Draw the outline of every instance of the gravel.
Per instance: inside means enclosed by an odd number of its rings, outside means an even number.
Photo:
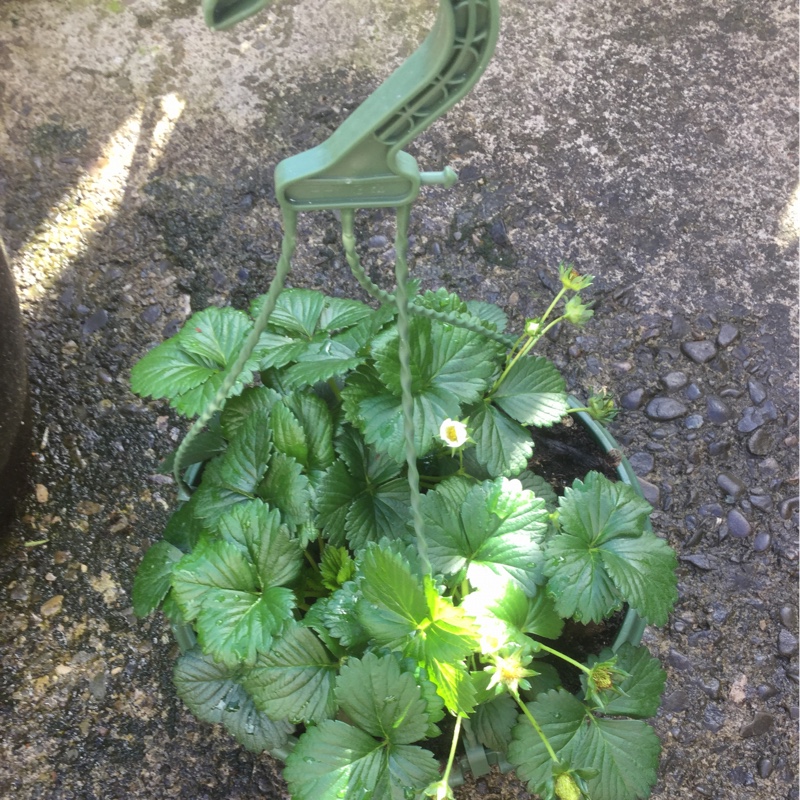
[[[561,325],[539,351],[559,362],[574,393],[605,385],[624,409],[611,428],[627,454],[636,454],[655,528],[678,552],[679,601],[665,629],[647,629],[644,641],[667,670],[666,703],[653,722],[665,749],[653,798],[797,798],[797,486],[796,230],[786,211],[795,188],[796,8],[782,0],[757,6],[731,0],[632,5],[621,0],[545,5],[503,0],[505,21],[499,53],[476,91],[410,147],[425,170],[452,163],[462,178],[452,190],[426,189],[412,212],[414,271],[424,290],[443,284],[467,298],[499,301],[515,329],[550,303],[559,260],[598,276],[589,293],[596,314],[584,331]],[[427,29],[390,4],[366,3],[359,25],[346,2],[278,2],[263,18],[221,35],[204,31],[194,3],[95,4],[8,0],[1,18],[0,228],[10,247],[25,317],[31,367],[34,455],[17,519],[3,538],[0,591],[0,796],[32,800],[105,797],[234,800],[286,797],[276,762],[243,751],[217,728],[192,719],[171,687],[174,644],[162,618],[135,619],[130,600],[131,579],[146,547],[160,535],[175,492],[156,470],[185,427],[163,404],[138,401],[127,388],[134,360],[208,304],[246,305],[269,281],[280,244],[280,221],[272,193],[272,170],[278,159],[318,143]],[[343,260],[334,215],[302,215],[291,284],[362,297]],[[367,271],[388,287],[394,214],[383,210],[357,216],[357,233]],[[458,800],[530,798],[522,784],[495,771],[458,788]]]

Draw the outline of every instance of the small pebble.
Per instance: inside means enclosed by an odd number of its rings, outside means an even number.
[[[671,332],[674,337],[681,338],[687,335],[691,332],[690,326],[683,315],[677,314],[673,316],[671,324]]]
[[[757,456],[763,456],[768,454],[772,448],[774,443],[772,438],[768,432],[762,428],[758,428],[749,438],[747,442],[747,448],[750,453]]]
[[[762,416],[765,420],[774,421],[778,419],[778,411],[776,405],[770,400],[766,400],[761,406],[759,410]]]
[[[727,495],[737,499],[743,494],[746,488],[745,484],[736,476],[729,472],[722,472],[717,477],[717,484]]]
[[[766,392],[762,384],[754,380],[750,380],[747,385],[751,400],[756,405],[761,404],[766,398]]]
[[[497,220],[490,226],[489,235],[494,243],[501,247],[508,247],[511,243],[507,233],[507,229],[503,220]]]
[[[703,727],[713,733],[718,732],[724,725],[726,717],[724,712],[720,706],[714,703],[708,703],[704,712],[703,719]]]
[[[764,424],[764,417],[760,410],[753,407],[748,407],[744,412],[742,417],[737,425],[737,431],[744,433],[749,433],[755,430]]]
[[[769,533],[761,531],[755,537],[753,543],[753,550],[756,552],[763,552],[770,548],[771,542],[771,536]]]
[[[739,329],[730,324],[726,323],[721,328],[717,337],[717,343],[722,347],[727,347],[739,336]]]
[[[61,612],[64,598],[64,595],[57,595],[44,602],[40,608],[40,612],[44,618],[45,617],[53,616]]]
[[[109,319],[108,311],[101,309],[92,314],[83,324],[82,329],[82,333],[85,335],[90,335],[98,331],[106,325]]]
[[[703,364],[709,361],[716,355],[717,351],[715,346],[711,341],[703,340],[698,341],[683,342],[681,345],[681,350],[689,359],[698,364]]]
[[[714,396],[707,397],[707,410],[708,416],[711,422],[718,425],[726,423],[733,417],[733,413],[727,404],[721,398]]]
[[[757,763],[758,776],[764,779],[768,778],[772,774],[773,768],[773,763],[768,757],[761,757]]]
[[[698,429],[702,426],[704,421],[702,416],[697,414],[693,414],[686,418],[685,423],[685,427],[690,430],[694,430]]]
[[[376,235],[371,237],[370,237],[367,244],[369,248],[376,249],[385,247],[388,243],[387,237],[382,235]]]
[[[715,678],[710,678],[707,680],[701,680],[699,685],[705,694],[712,699],[719,699],[721,685],[719,680]]]
[[[670,649],[667,659],[668,663],[679,672],[689,672],[694,668],[689,658],[674,649]]]
[[[728,530],[731,536],[738,538],[746,538],[751,532],[751,526],[744,516],[738,511],[734,509],[728,513],[727,520]]]
[[[647,475],[654,467],[654,457],[649,453],[640,451],[632,454],[629,457],[629,461],[635,473],[639,476]]]
[[[780,620],[783,625],[790,630],[797,629],[798,625],[798,618],[797,609],[789,605],[783,605],[780,610]]]
[[[752,721],[744,725],[740,730],[740,736],[743,738],[750,738],[761,735],[770,730],[774,722],[774,718],[772,714],[765,712],[756,712]]]
[[[153,324],[161,317],[162,309],[159,304],[155,304],[148,306],[140,315],[140,319],[147,324]]]
[[[675,419],[684,415],[688,409],[680,402],[672,398],[660,397],[656,397],[649,402],[646,408],[646,413],[648,417],[654,420],[662,421]]]
[[[767,700],[778,695],[779,691],[776,687],[770,684],[762,684],[757,687],[756,693],[760,700]]]
[[[685,710],[690,706],[691,702],[688,692],[681,688],[673,692],[665,697],[662,702],[662,707],[663,711],[670,713],[680,712]]]
[[[682,388],[686,386],[688,381],[686,374],[679,371],[675,371],[669,373],[661,378],[662,383],[668,391],[674,391]]]
[[[767,495],[750,495],[749,500],[752,506],[763,512],[768,512],[772,510],[773,504],[771,497]]]
[[[699,569],[706,571],[710,571],[716,569],[709,557],[703,554],[693,554],[685,556],[681,556],[680,560],[691,564]]]
[[[702,392],[700,388],[695,383],[691,383],[686,389],[685,394],[688,400],[693,401],[700,398],[702,396]]]
[[[42,503],[48,502],[49,498],[49,491],[45,485],[41,484],[36,484],[35,489],[35,495],[37,502]]]
[[[714,441],[709,444],[708,451],[711,456],[726,455],[730,447],[730,443],[725,441]]]
[[[648,503],[654,507],[658,507],[660,500],[660,490],[658,487],[642,478],[640,478],[639,482],[644,496]]]
[[[620,402],[621,407],[627,410],[635,410],[639,408],[642,402],[644,391],[642,388],[637,388],[628,392],[621,397]]]
[[[779,632],[778,643],[778,651],[780,655],[788,657],[794,655],[798,650],[798,638],[788,630],[783,629]]]

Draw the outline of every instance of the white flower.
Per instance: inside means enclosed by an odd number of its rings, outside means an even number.
[[[439,435],[442,441],[449,447],[455,449],[460,447],[467,442],[468,436],[466,425],[464,423],[447,418],[440,427]]]

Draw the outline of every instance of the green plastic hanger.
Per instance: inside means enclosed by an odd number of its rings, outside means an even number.
[[[438,184],[450,187],[458,178],[449,166],[440,172],[421,172],[414,157],[401,150],[467,93],[481,76],[495,48],[499,25],[498,0],[441,0],[435,26],[421,46],[319,146],[281,161],[275,169],[275,188],[278,201],[283,211],[387,207],[398,207],[412,204],[423,185]],[[203,0],[206,22],[215,29],[227,28],[268,5],[272,0]]]

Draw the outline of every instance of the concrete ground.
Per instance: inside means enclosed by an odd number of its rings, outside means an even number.
[[[562,259],[596,275],[596,317],[584,332],[565,331],[547,347],[574,386],[606,385],[628,409],[612,428],[637,467],[655,509],[654,525],[680,553],[680,601],[666,630],[647,630],[646,642],[669,670],[665,705],[654,723],[665,747],[655,798],[779,799],[797,794],[797,248],[800,207],[797,167],[797,9],[789,0],[501,0],[504,18],[499,51],[476,90],[411,147],[425,170],[455,166],[462,178],[453,190],[428,189],[412,213],[414,268],[425,289],[444,284],[464,296],[499,302],[518,325],[549,301],[555,267]],[[128,391],[130,365],[147,349],[175,331],[189,313],[214,302],[241,305],[267,286],[280,241],[280,222],[271,187],[276,161],[320,142],[420,41],[432,20],[434,0],[277,0],[269,11],[225,34],[206,31],[195,0],[5,0],[0,7],[0,232],[9,246],[26,324],[34,421],[29,487],[4,541],[0,566],[0,798],[184,798],[218,800],[285,797],[276,763],[245,752],[220,731],[196,722],[174,696],[169,673],[175,649],[161,619],[135,620],[130,607],[131,578],[146,547],[158,537],[175,493],[155,468],[180,435],[180,423],[159,404],[141,402]],[[292,284],[357,296],[336,241],[333,216],[303,216]],[[365,262],[380,281],[391,263],[391,214],[359,217]],[[521,784],[495,774],[464,785],[459,798],[527,798]]]

